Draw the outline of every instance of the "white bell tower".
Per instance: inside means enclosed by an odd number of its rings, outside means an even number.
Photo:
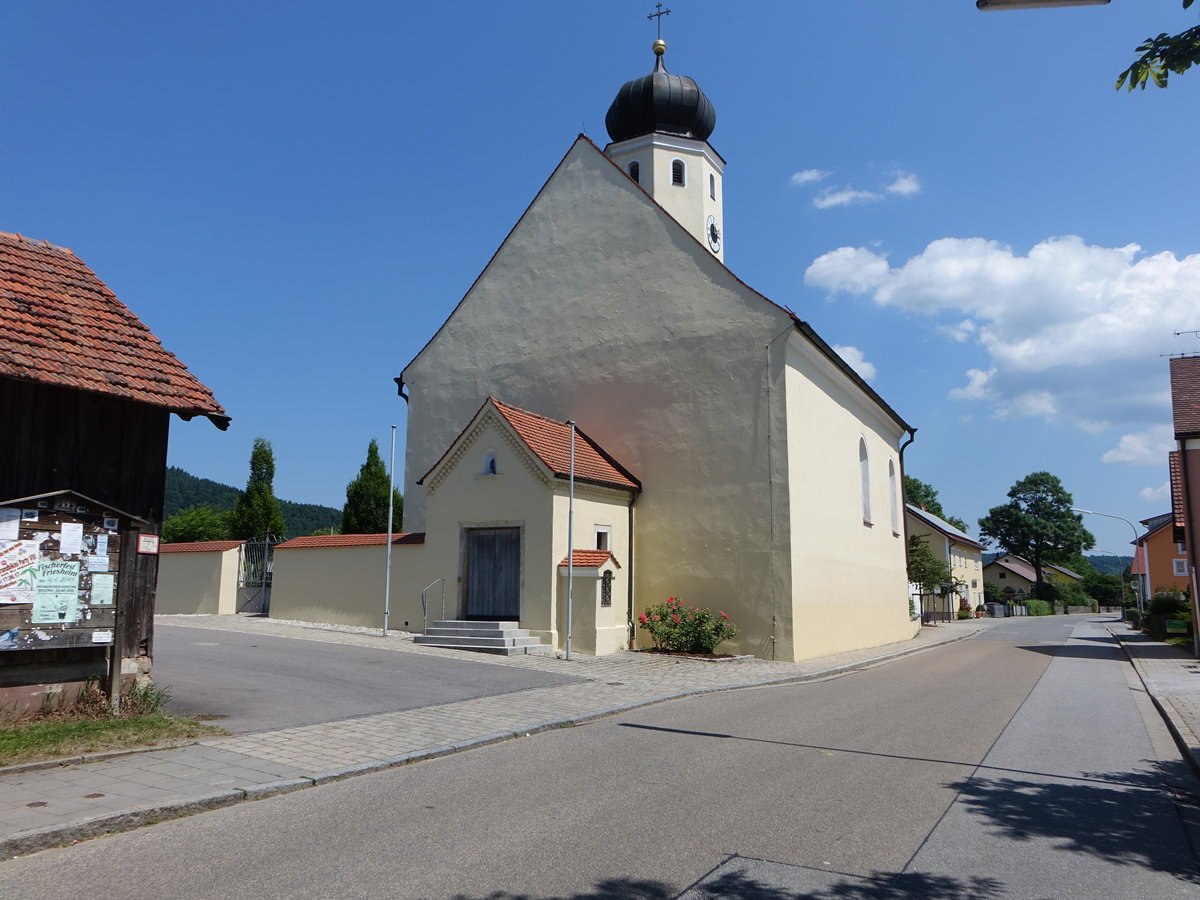
[[[662,61],[667,47],[661,37],[653,45],[656,61],[652,74],[623,84],[606,115],[606,127],[612,140],[604,152],[719,259],[724,261],[723,180],[725,161],[707,141],[717,122],[714,108],[692,78],[668,74]]]

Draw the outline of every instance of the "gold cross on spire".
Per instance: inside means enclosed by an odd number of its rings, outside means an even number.
[[[656,2],[656,12],[648,15],[647,18],[653,20],[657,20],[657,35],[659,40],[661,40],[661,17],[670,14],[671,10],[668,8],[664,10],[662,2]]]

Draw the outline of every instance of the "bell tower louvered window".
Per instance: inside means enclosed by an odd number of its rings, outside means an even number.
[[[685,186],[686,167],[684,161],[680,159],[674,159],[671,164],[671,175],[672,185],[679,186]]]

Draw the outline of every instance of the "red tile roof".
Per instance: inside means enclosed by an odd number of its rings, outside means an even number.
[[[1036,582],[1036,571],[1030,563],[1018,557],[1009,555],[993,560],[993,564],[1006,569],[1031,582]]]
[[[1170,374],[1175,437],[1179,438],[1185,435],[1200,435],[1200,356],[1175,357],[1170,360]]]
[[[571,565],[580,568],[598,568],[611,559],[614,565],[620,568],[620,564],[610,551],[596,550],[585,550],[575,549],[571,555]],[[565,556],[559,564],[559,568],[568,568],[568,560]]]
[[[1182,537],[1186,524],[1186,499],[1184,489],[1182,456],[1179,450],[1169,452],[1169,463],[1172,515],[1172,523],[1175,530],[1175,540],[1181,543],[1185,541]]]
[[[110,395],[165,408],[186,418],[203,414],[224,430],[230,421],[210,390],[198,381],[174,355],[165,350],[153,334],[72,251],[22,236],[0,232],[0,376]]]
[[[275,550],[343,547],[384,546],[388,543],[386,533],[371,534],[319,535],[296,537],[276,546]],[[393,535],[392,545],[424,544],[425,540],[425,533],[402,533]]]
[[[489,397],[489,401],[513,428],[528,447],[556,476],[566,478],[570,473],[571,430],[569,425],[510,405]],[[636,490],[640,490],[641,483],[576,426],[575,454],[574,465],[576,479],[593,483]]]
[[[161,543],[159,547],[159,553],[218,552],[224,552],[241,546],[244,542],[239,540],[217,540],[185,543]]]

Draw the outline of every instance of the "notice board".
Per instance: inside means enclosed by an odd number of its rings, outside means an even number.
[[[112,644],[116,620],[123,530],[131,525],[127,518],[80,495],[66,492],[0,505],[0,652],[18,650],[40,650]]]

